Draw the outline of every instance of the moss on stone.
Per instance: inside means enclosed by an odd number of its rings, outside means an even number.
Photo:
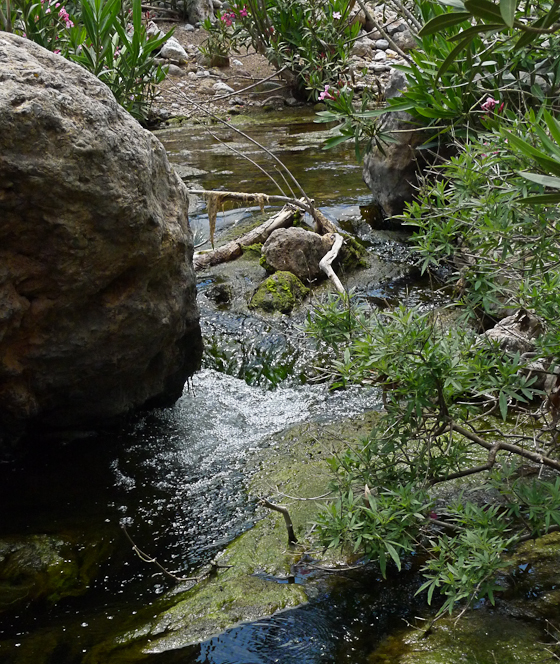
[[[347,271],[354,270],[361,267],[366,267],[367,263],[365,257],[367,253],[366,249],[361,242],[351,235],[343,234],[344,238],[344,243],[342,253],[342,267]]]
[[[309,291],[297,277],[291,273],[286,271],[279,271],[266,279],[259,287],[249,303],[250,308],[257,309],[257,308],[270,313],[279,312],[286,314],[291,312],[294,307],[305,298]]]
[[[248,257],[261,259],[261,252],[263,244],[261,242],[256,244],[248,245],[242,247],[243,254]]]
[[[127,633],[94,647],[86,657],[83,664],[127,664],[143,660],[147,653],[180,648],[204,640],[240,622],[259,619],[279,611],[298,606],[308,600],[303,585],[272,582],[269,577],[287,577],[307,546],[288,547],[286,527],[282,515],[263,509],[263,518],[253,528],[234,540],[219,558],[219,563],[233,566],[219,571],[190,589],[173,591],[157,603],[135,616],[135,623]],[[298,425],[270,439],[267,447],[259,451],[248,463],[247,471],[255,473],[248,492],[254,496],[265,496],[276,502],[283,502],[282,496],[270,497],[271,486],[282,492],[308,498],[323,494],[327,491],[330,475],[325,459],[341,448],[343,439],[353,442],[370,432],[376,412],[332,425],[307,424]],[[316,501],[296,501],[288,507],[299,542],[305,542],[310,522],[317,515],[318,505]],[[322,562],[339,562],[340,552],[328,551]]]
[[[539,627],[489,610],[470,611],[457,621],[455,616],[445,618],[437,622],[431,633],[424,638],[424,631],[410,629],[385,641],[367,660],[372,664],[440,664],[519,664],[536,664],[547,660],[546,644],[542,643],[543,635]]]

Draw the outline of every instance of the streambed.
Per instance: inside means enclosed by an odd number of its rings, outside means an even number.
[[[200,276],[199,290],[203,332],[209,349],[204,366],[175,406],[132,418],[119,432],[97,433],[52,449],[39,437],[25,459],[0,465],[1,538],[29,538],[40,532],[68,543],[59,553],[61,571],[73,565],[79,569],[80,587],[55,604],[41,600],[28,607],[26,597],[0,618],[0,662],[13,664],[121,664],[134,662],[232,664],[331,664],[391,661],[407,650],[401,641],[386,645],[382,660],[372,653],[383,640],[419,612],[421,600],[413,597],[419,581],[412,572],[382,582],[374,568],[346,574],[336,583],[317,583],[306,605],[236,627],[201,644],[158,652],[111,652],[102,659],[92,659],[96,647],[135,625],[135,615],[148,611],[174,584],[134,554],[119,525],[125,522],[138,547],[181,575],[189,575],[260,518],[246,489],[255,465],[249,462],[261,448],[274,448],[277,439],[288,426],[306,423],[329,424],[380,407],[376,391],[355,389],[331,393],[324,384],[309,384],[305,379],[316,357],[300,332],[304,314],[268,319],[249,316],[243,298],[259,274],[254,264],[245,263]],[[348,283],[375,305],[402,301],[432,306],[438,297],[413,272],[403,233],[379,228],[377,216],[368,208],[370,198],[351,150],[341,146],[329,153],[320,150],[321,135],[307,117],[284,115],[281,119],[270,116],[242,127],[281,157],[325,213],[364,240],[375,260],[359,275],[347,275]],[[266,177],[226,151],[200,127],[172,127],[158,132],[176,166],[195,188],[270,191]],[[218,231],[224,235],[259,216],[261,210],[240,208],[219,215]],[[213,286],[228,280],[236,291],[232,302],[225,306],[209,296]],[[194,200],[191,220],[201,238],[207,234],[204,206]],[[240,149],[242,141],[229,130],[211,129]],[[262,159],[251,147],[252,159]]]

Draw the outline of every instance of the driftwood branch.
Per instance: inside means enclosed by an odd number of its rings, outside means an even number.
[[[497,442],[490,450],[486,463],[481,465],[453,473],[445,477],[434,478],[431,482],[432,486],[434,484],[452,480],[468,476],[474,474],[492,469],[495,464],[497,452],[501,449],[501,443]]]
[[[242,253],[244,247],[259,243],[264,242],[273,231],[279,228],[285,228],[291,226],[297,212],[296,208],[291,205],[287,205],[281,211],[259,226],[246,234],[212,251],[195,253],[193,263],[195,271],[199,271],[221,263],[231,261],[239,257]]]
[[[343,237],[335,232],[334,234],[334,242],[332,247],[322,259],[319,264],[320,269],[327,274],[328,278],[332,281],[335,287],[340,294],[345,294],[345,289],[331,266],[332,262],[336,259],[343,243]]]
[[[497,451],[502,450],[511,452],[528,459],[535,463],[549,467],[554,469],[560,472],[560,462],[538,453],[528,451],[516,445],[505,442],[500,442],[493,444],[488,442],[476,434],[461,426],[453,422],[449,426],[448,431],[455,431],[466,438],[491,451],[497,446]]]
[[[190,581],[198,583],[201,577],[180,577],[169,571],[158,562],[156,558],[151,557],[140,549],[139,548],[132,539],[127,530],[125,525],[121,523],[121,528],[131,545],[133,550],[143,562],[144,562],[156,565],[162,572],[173,579],[178,582],[185,582]]]
[[[282,514],[284,518],[288,534],[288,541],[289,545],[296,544],[298,541],[295,535],[292,521],[287,508],[273,503],[264,498],[259,498],[259,502],[264,506],[271,510],[276,511]]]

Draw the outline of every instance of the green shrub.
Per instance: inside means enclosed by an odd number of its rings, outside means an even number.
[[[38,2],[31,0],[16,0],[17,16],[15,23],[16,31],[46,48],[78,63],[96,76],[110,88],[118,102],[138,120],[147,121],[157,84],[165,78],[166,70],[155,63],[154,52],[161,47],[171,35],[172,31],[163,36],[149,38],[142,22],[141,0],[132,0],[131,6],[124,0],[79,0],[71,16],[65,8],[53,0]]]

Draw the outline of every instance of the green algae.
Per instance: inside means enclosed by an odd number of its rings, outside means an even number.
[[[398,664],[531,664],[546,661],[551,656],[546,651],[546,645],[542,643],[543,632],[538,626],[487,610],[470,611],[458,620],[454,617],[447,617],[437,622],[430,634],[426,635],[422,630],[409,629],[398,637],[394,635],[390,640],[382,644],[369,658],[370,664]]]
[[[296,305],[303,300],[309,291],[298,278],[290,272],[284,271],[278,271],[266,279],[259,287],[249,303],[249,307],[255,309],[261,309],[269,313],[280,312],[284,314],[290,313]]]
[[[284,579],[292,574],[293,566],[309,549],[307,538],[309,526],[318,509],[317,500],[287,500],[283,494],[311,499],[327,492],[330,475],[325,459],[341,448],[344,440],[355,441],[368,433],[377,414],[369,413],[364,416],[332,425],[306,424],[296,426],[270,439],[267,447],[259,451],[248,463],[248,472],[254,473],[248,492],[255,498],[266,496],[271,501],[288,505],[299,545],[288,546],[286,527],[282,515],[262,508],[262,519],[251,529],[230,543],[218,560],[219,564],[232,567],[221,568],[190,588],[180,585],[161,600],[138,614],[127,631],[93,648],[84,659],[84,664],[127,664],[140,661],[150,654],[179,648],[202,641],[237,624],[258,619],[306,603],[307,596],[303,585],[274,582],[271,578]],[[340,552],[328,552],[323,558],[323,563],[334,564],[342,558]]]
[[[0,613],[16,610],[23,605],[40,600],[53,604],[65,597],[81,595],[86,592],[98,569],[100,563],[110,555],[110,544],[102,537],[97,541],[91,541],[86,544],[71,537],[55,537],[45,534],[36,534],[24,537],[0,539]]]

